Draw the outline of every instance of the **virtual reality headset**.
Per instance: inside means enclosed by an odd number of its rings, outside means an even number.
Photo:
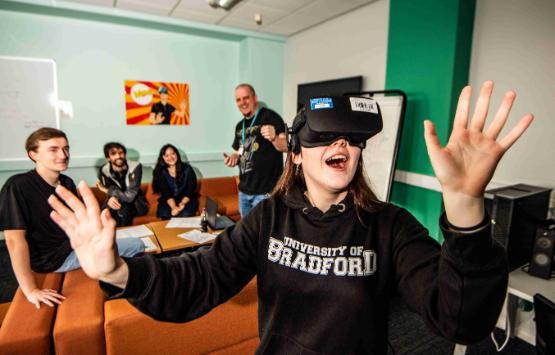
[[[308,147],[313,147],[329,145],[340,138],[345,138],[350,144],[364,149],[367,140],[382,130],[383,124],[380,108],[376,100],[367,97],[345,96],[337,96],[335,97],[327,97],[311,98],[297,114],[289,131],[290,135],[290,150],[298,154],[301,146]]]

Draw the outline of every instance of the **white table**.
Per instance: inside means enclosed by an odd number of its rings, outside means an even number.
[[[555,277],[548,280],[532,276],[519,268],[509,273],[509,280],[506,309],[506,316],[508,317],[510,326],[510,333],[512,337],[516,336],[535,346],[535,322],[529,322],[529,327],[534,329],[526,329],[525,323],[519,322],[518,311],[518,299],[523,299],[533,303],[533,298],[534,294],[539,293],[555,303]]]
[[[533,313],[531,313],[527,319],[520,319],[518,309],[518,299],[523,299],[533,303],[533,294],[540,293],[555,303],[555,277],[548,280],[532,276],[519,268],[510,273],[506,301],[496,327],[505,329],[506,320],[508,316],[511,337],[518,337],[535,346],[535,323],[533,320]],[[453,355],[461,355],[465,354],[466,346],[456,344]]]

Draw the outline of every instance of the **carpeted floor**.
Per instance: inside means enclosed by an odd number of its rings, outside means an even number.
[[[393,350],[389,350],[388,354],[400,355],[404,354],[417,355],[441,355],[452,354],[454,349],[455,344],[449,342],[435,335],[428,330],[424,322],[417,314],[410,311],[408,309],[401,299],[395,298],[392,302],[391,312],[389,326],[389,333],[390,343]],[[466,351],[466,355],[491,355],[495,354],[512,355],[532,355],[536,354],[534,347],[527,343],[517,338],[510,340],[503,352],[497,353],[491,340],[489,337],[478,343],[468,346]],[[504,332],[496,329],[496,337],[499,341],[504,338]]]
[[[454,344],[436,336],[427,329],[424,323],[417,314],[410,312],[400,299],[394,299],[392,302],[392,308],[389,327],[390,341],[391,347],[388,354],[399,355],[407,354],[414,355],[444,355],[453,354]],[[0,242],[0,303],[10,302],[17,288],[17,282],[12,270],[9,257],[5,243],[2,239]],[[535,348],[520,339],[512,339],[509,343],[504,351],[498,354],[511,355],[531,355],[535,354]],[[492,342],[489,338],[481,342],[467,347],[466,355],[489,355],[497,354]],[[498,339],[503,338],[503,333],[499,330]]]

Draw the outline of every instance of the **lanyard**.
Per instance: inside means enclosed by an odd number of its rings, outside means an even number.
[[[244,145],[245,137],[245,118],[242,123],[242,142],[241,140],[242,145]],[[250,128],[252,127],[255,122],[260,111],[260,107],[256,112],[249,127]]]

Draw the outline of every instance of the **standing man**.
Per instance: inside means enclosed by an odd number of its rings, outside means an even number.
[[[35,169],[10,177],[0,191],[0,229],[4,232],[13,270],[19,285],[26,298],[39,309],[41,303],[52,306],[61,302],[65,298],[53,289],[38,289],[33,273],[66,272],[80,267],[78,260],[67,236],[59,226],[51,221],[50,214],[52,210],[47,201],[50,195],[55,194],[55,187],[61,185],[75,193],[76,189],[72,179],[60,173],[68,168],[69,158],[69,146],[65,133],[55,128],[41,128],[30,135],[27,139],[25,145],[29,157],[35,164]],[[136,238],[117,239],[119,255],[130,257],[144,251],[144,244]]]
[[[172,113],[175,111],[175,107],[168,102],[169,97],[167,87],[161,86],[158,90],[160,97],[160,101],[152,106],[150,116],[150,120],[152,124],[156,124],[169,125],[171,120]]]
[[[126,160],[126,148],[122,144],[115,142],[111,142],[104,145],[104,154],[108,161],[105,165],[100,168],[97,187],[108,195],[106,200],[101,208],[108,207],[112,216],[116,221],[118,226],[126,226],[131,225],[134,217],[138,215],[145,215],[148,211],[148,204],[140,189],[142,174],[142,166],[139,162]]]
[[[246,216],[251,209],[262,200],[266,198],[277,182],[283,171],[283,157],[282,152],[287,152],[287,144],[285,132],[286,126],[282,118],[275,111],[260,106],[254,88],[249,84],[244,83],[237,86],[235,90],[236,103],[239,110],[244,117],[236,126],[233,144],[232,143],[233,153],[229,156],[224,153],[224,163],[231,168],[239,164],[240,175],[239,192],[239,205],[241,217]]]

